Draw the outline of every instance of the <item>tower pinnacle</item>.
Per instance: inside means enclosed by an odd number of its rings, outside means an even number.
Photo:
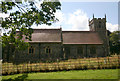
[[[93,15],[93,20],[94,18],[94,13]]]
[[[106,18],[106,13],[105,15],[105,20]]]

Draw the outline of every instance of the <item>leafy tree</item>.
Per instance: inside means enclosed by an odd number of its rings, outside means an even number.
[[[111,33],[110,36],[110,50],[111,54],[120,54],[120,31],[115,31]]]
[[[44,1],[40,4],[39,5],[39,9],[36,5],[36,3],[35,1],[28,1],[26,0],[22,2],[12,1],[14,2],[2,2],[1,6],[3,14],[4,13],[9,14],[9,17],[4,18],[2,22],[2,29],[6,31],[6,32],[3,33],[2,39],[3,55],[5,51],[6,48],[8,51],[7,52],[9,56],[9,50],[12,50],[12,52],[15,52],[16,50],[20,50],[24,49],[30,45],[22,40],[23,38],[23,34],[25,37],[25,38],[31,41],[31,35],[33,32],[32,28],[30,27],[34,24],[39,25],[43,24],[50,25],[59,19],[56,19],[54,13],[57,11],[55,10],[59,10],[61,9],[61,5],[59,1],[53,2],[46,2]],[[37,1],[37,3],[39,3],[41,2],[39,1]],[[20,32],[15,32],[18,31]]]

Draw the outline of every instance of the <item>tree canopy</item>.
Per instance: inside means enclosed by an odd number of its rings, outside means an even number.
[[[59,19],[55,18],[55,13],[56,11],[61,9],[61,5],[59,1],[56,0],[56,2],[44,2],[46,1],[41,2],[38,0],[37,2],[35,1],[29,1],[25,0],[22,2],[13,1],[11,2],[7,2],[3,1],[1,4],[2,12],[6,14],[10,14],[8,15],[10,16],[3,18],[2,23],[2,28],[3,30],[7,30],[7,31],[3,33],[2,40],[2,42],[3,50],[7,48],[9,48],[10,44],[11,46],[12,44],[13,50],[18,49],[25,49],[28,45],[28,43],[26,43],[22,40],[23,36],[24,35],[26,39],[30,40],[31,42],[31,35],[33,32],[32,28],[30,27],[34,24],[39,25],[43,24],[50,25]],[[18,35],[16,31],[20,31],[20,32]],[[39,7],[37,7],[36,3],[39,4]]]
[[[110,36],[110,51],[112,54],[116,54],[114,53],[119,54],[120,54],[120,31],[115,31],[111,33]]]

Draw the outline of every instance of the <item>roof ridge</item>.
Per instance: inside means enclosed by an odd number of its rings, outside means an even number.
[[[97,32],[95,31],[61,31],[64,32]]]
[[[47,30],[48,29],[53,30],[62,29],[60,28],[53,28],[55,29],[51,28],[36,28],[32,30],[44,30],[42,29]]]

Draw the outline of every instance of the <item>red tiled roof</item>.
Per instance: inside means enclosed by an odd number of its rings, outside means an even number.
[[[63,33],[63,44],[103,44],[103,42],[100,38],[97,32],[89,31],[65,31],[61,32]]]
[[[26,41],[24,42],[36,43],[40,43],[38,42],[43,43],[58,43],[56,42],[60,43],[61,41],[61,33],[62,31],[63,40],[63,44],[103,44],[103,42],[100,38],[97,32],[91,31],[63,31],[60,29],[33,29],[34,33],[33,31],[32,38],[31,37],[32,41],[27,40],[24,38],[22,39]]]
[[[29,41],[25,39],[22,39],[26,41],[24,42],[32,42],[30,43],[35,42],[61,42],[61,29],[36,29],[32,30],[34,31],[32,35],[32,39],[31,37],[32,41]]]

